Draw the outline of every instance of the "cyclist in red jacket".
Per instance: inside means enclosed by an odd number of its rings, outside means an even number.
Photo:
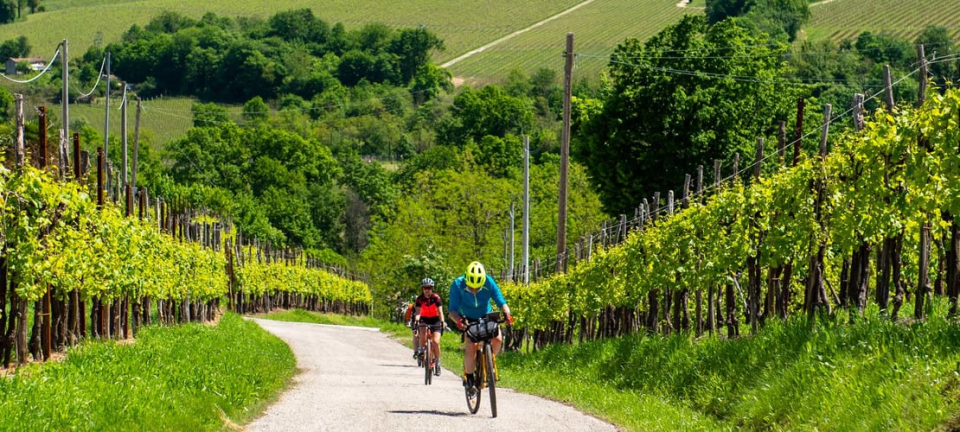
[[[430,278],[424,278],[421,284],[422,294],[416,298],[415,302],[414,321],[427,325],[433,330],[430,347],[432,352],[434,375],[440,376],[440,340],[443,332],[444,326],[442,319],[442,301],[439,295],[433,292],[434,286],[434,281]],[[421,353],[427,346],[427,331],[421,331],[419,344]]]

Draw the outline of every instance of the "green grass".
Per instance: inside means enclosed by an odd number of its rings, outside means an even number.
[[[212,0],[201,2],[186,2],[178,0],[43,0],[48,12],[29,15],[23,20],[0,27],[0,41],[26,34],[34,47],[34,54],[49,58],[55,50],[55,45],[65,38],[69,40],[72,55],[76,56],[86,51],[98,37],[106,43],[115,42],[133,24],[144,25],[161,12],[169,9],[197,19],[207,12],[233,17],[246,16],[265,18],[279,11],[300,8],[312,8],[317,16],[330,22],[342,22],[349,28],[355,28],[367,23],[378,22],[394,26],[415,27],[421,24],[434,31],[446,42],[447,50],[435,56],[438,61],[449,59],[574,5],[579,0],[493,0],[482,2],[460,2],[455,4],[442,0],[297,0],[267,2],[260,0]]]
[[[91,342],[70,350],[64,362],[31,365],[0,381],[0,430],[21,430],[28,425],[30,430],[222,430],[227,420],[240,423],[251,420],[274,398],[295,372],[295,361],[291,350],[282,341],[235,314],[227,314],[214,326],[191,324],[174,327],[149,327],[140,332],[135,343],[129,345]]]
[[[599,75],[600,70],[606,67],[609,55],[618,44],[628,37],[647,39],[688,13],[701,14],[701,9],[676,8],[677,0],[598,0],[566,15],[457,63],[450,68],[454,75],[463,77],[469,82],[484,83],[504,77],[513,69],[519,69],[529,72],[542,68],[554,69],[562,76],[563,61],[562,54],[565,48],[565,39],[568,32],[575,33],[575,50],[579,55],[576,62],[574,78],[586,77],[594,81]]]
[[[152,146],[154,150],[160,151],[164,143],[184,136],[193,123],[192,114],[192,107],[198,100],[192,97],[159,97],[142,101],[140,138],[142,143]],[[91,103],[70,103],[70,120],[72,124],[83,122],[96,130],[102,135],[105,118],[105,107],[102,97]],[[36,121],[36,107],[43,105],[47,107],[47,112],[52,114],[53,122],[52,128],[58,128],[62,105],[42,100],[41,96],[26,94],[25,107],[28,121]],[[121,113],[120,109],[121,95],[113,94],[110,103],[110,132],[112,136],[119,137],[121,133]],[[134,132],[136,115],[135,102],[131,102],[128,112],[127,129],[131,147]],[[219,105],[227,109],[230,119],[242,124],[242,105]],[[26,92],[23,86],[6,82],[0,82],[1,86],[12,92]],[[84,148],[93,150],[102,143],[83,143]]]
[[[875,317],[853,325],[828,324],[812,331],[802,318],[768,325],[759,335],[732,341],[710,338],[695,342],[686,336],[662,337],[633,336],[575,346],[554,346],[530,355],[510,354],[502,357],[505,385],[569,402],[633,430],[707,429],[860,430],[928,430],[953,422],[958,417],[960,328],[937,317],[922,325],[895,324]],[[688,423],[653,423],[671,418]],[[623,402],[607,403],[609,398],[623,398]],[[645,412],[635,412],[637,405],[646,407]]]
[[[369,317],[360,317],[343,315],[328,313],[318,313],[306,311],[299,309],[289,309],[291,310],[278,311],[256,317],[259,318],[289,322],[300,322],[321,324],[351,326],[368,327],[375,327],[377,328],[386,326],[388,323],[384,321]]]
[[[807,38],[814,40],[828,38],[836,40],[855,37],[861,32],[866,30],[895,35],[912,41],[926,26],[934,24],[946,26],[956,40],[960,40],[960,0],[931,1],[927,0],[872,0],[868,1],[848,0],[837,0],[811,7],[811,19],[804,29]]]

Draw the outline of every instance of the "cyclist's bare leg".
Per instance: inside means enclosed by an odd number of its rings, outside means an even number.
[[[467,340],[465,348],[464,365],[464,372],[468,374],[473,373],[476,367],[476,353],[478,349],[478,344],[470,342],[471,341]]]
[[[502,330],[499,330],[497,336],[491,340],[492,351],[495,355],[499,355],[502,344],[503,335],[502,334]]]

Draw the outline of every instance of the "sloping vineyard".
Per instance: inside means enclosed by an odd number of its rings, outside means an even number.
[[[960,274],[957,255],[960,237],[956,215],[960,214],[960,91],[952,88],[942,95],[930,92],[922,108],[878,111],[860,132],[847,133],[829,146],[824,136],[820,156],[801,158],[796,166],[765,177],[758,168],[749,184],[736,176],[709,199],[684,201],[676,214],[656,218],[656,210],[620,246],[594,249],[591,257],[564,273],[525,287],[506,283],[504,290],[521,328],[527,329],[535,344],[591,339],[640,331],[668,334],[675,331],[719,332],[723,326],[728,337],[738,337],[742,323],[755,331],[765,320],[784,319],[799,312],[814,317],[845,307],[854,318],[872,306],[896,320],[912,310],[912,319],[920,320],[932,312],[932,296],[949,296],[949,314],[956,313]]]
[[[136,199],[128,186],[125,209],[105,199],[102,187],[90,187],[78,181],[58,181],[54,176],[57,169],[38,169],[24,163],[22,148],[12,169],[0,167],[0,187],[3,247],[0,263],[0,351],[4,367],[8,366],[15,351],[18,365],[32,359],[48,359],[52,353],[85,338],[130,338],[139,327],[156,319],[163,324],[216,319],[222,297],[228,299],[237,311],[255,311],[260,299],[275,299],[313,310],[366,311],[371,297],[366,285],[337,276],[304,259],[279,259],[274,255],[255,260],[252,245],[244,255],[242,246],[233,248],[235,233],[221,223],[205,223],[186,210],[168,210],[167,204],[155,199],[152,203],[143,189]],[[132,211],[139,204],[138,218]],[[98,196],[92,200],[90,189]],[[75,165],[78,174],[81,164]]]

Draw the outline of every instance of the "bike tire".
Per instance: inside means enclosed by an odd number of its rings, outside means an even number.
[[[497,417],[496,392],[496,376],[494,364],[494,359],[491,345],[485,342],[484,346],[485,374],[484,378],[485,378],[489,393],[490,405],[493,419]]]
[[[425,374],[424,379],[424,385],[431,385],[432,381],[432,373],[433,371],[431,365],[432,352],[429,339],[426,344],[426,348],[424,352],[423,361],[423,366]]]
[[[473,387],[466,387],[465,390],[468,408],[471,414],[476,414],[479,410],[481,403],[481,385],[476,385]],[[476,357],[475,368],[474,374],[478,384],[481,382],[483,365],[481,352],[478,350]],[[470,395],[472,391],[473,395]]]

